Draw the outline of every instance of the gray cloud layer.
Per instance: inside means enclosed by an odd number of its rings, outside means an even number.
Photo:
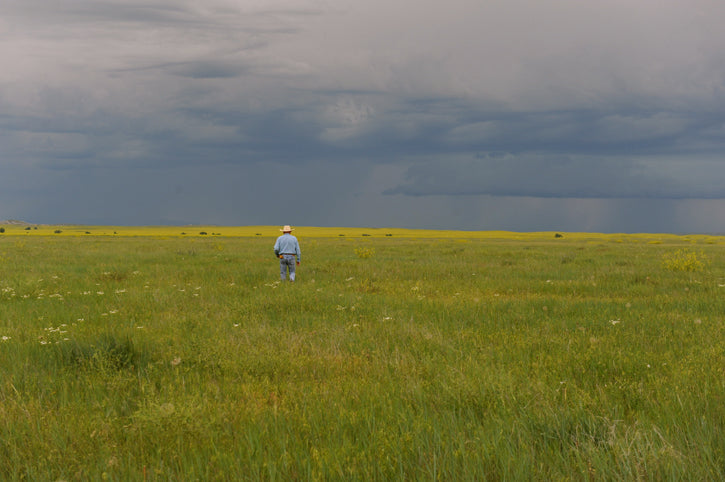
[[[477,0],[368,2],[320,0],[90,1],[27,0],[0,4],[0,218],[17,217],[44,222],[283,224],[358,224],[491,229],[688,230],[725,231],[720,208],[725,207],[725,35],[720,26],[725,8],[721,1],[540,1],[481,2]],[[654,226],[650,200],[668,213]],[[589,198],[590,216],[567,206]],[[491,205],[501,217],[490,217]]]
[[[559,156],[551,157],[538,157],[514,156],[506,154],[480,156],[475,159],[443,162],[420,163],[409,169],[407,182],[387,191],[390,194],[423,195],[469,195],[524,196],[548,198],[646,198],[669,199],[721,199],[725,197],[725,177],[722,167],[722,161],[704,162],[657,160],[634,160],[623,158],[570,159]]]

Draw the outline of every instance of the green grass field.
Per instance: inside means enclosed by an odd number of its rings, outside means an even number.
[[[555,234],[420,232],[342,228],[297,228],[304,258],[295,284],[281,283],[272,248],[278,228],[174,228],[42,227],[30,230],[12,225],[0,237],[0,480],[721,480],[725,478],[725,238],[712,236]]]

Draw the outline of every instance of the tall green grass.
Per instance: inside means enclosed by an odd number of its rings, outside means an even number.
[[[0,236],[0,478],[11,480],[600,480],[718,480],[725,477],[725,301],[725,258],[721,244],[603,242],[564,239],[518,240],[494,239],[300,238],[305,255],[295,284],[279,282],[272,238],[32,237]]]

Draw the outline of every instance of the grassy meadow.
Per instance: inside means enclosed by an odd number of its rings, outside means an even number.
[[[279,282],[279,266],[272,250],[278,227],[168,227],[164,228],[7,226],[0,236],[0,480],[723,480],[725,471],[725,237],[709,236],[451,232],[339,228],[297,228],[303,256],[295,284]]]

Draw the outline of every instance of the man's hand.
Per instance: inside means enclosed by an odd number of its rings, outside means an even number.
[[[299,266],[300,264],[299,260],[298,262],[297,260],[296,265]]]

